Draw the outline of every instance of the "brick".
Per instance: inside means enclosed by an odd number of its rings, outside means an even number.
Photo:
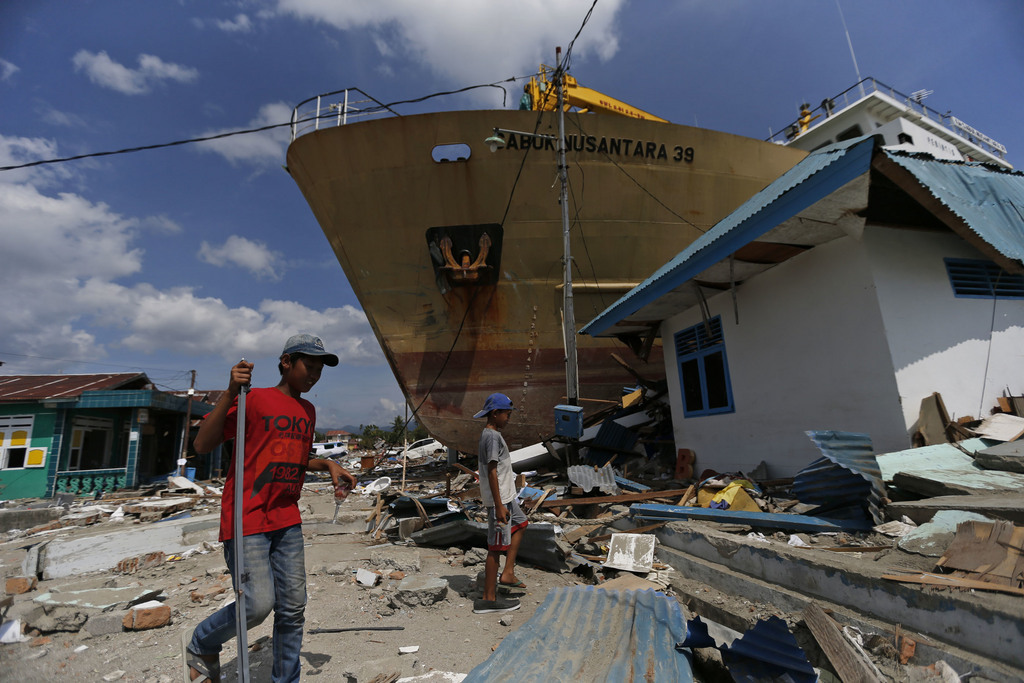
[[[131,608],[125,616],[122,623],[124,628],[128,630],[144,630],[161,627],[170,624],[171,610],[168,605],[157,605],[159,606],[147,607],[142,606]]]
[[[222,585],[207,585],[190,592],[190,597],[192,602],[201,603],[213,598],[213,597],[227,592],[227,588]]]
[[[17,577],[9,577],[6,581],[5,589],[7,594],[12,595],[23,594],[35,589],[37,585],[37,577],[15,576]]]

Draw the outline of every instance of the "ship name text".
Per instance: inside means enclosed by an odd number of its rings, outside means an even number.
[[[653,141],[635,140],[627,138],[584,136],[572,134],[565,136],[565,147],[567,152],[584,152],[656,160],[672,161],[678,163],[690,163],[694,161],[695,152],[693,147],[686,147]],[[548,136],[543,138],[524,134],[508,135],[505,149],[543,149],[555,151],[555,138]]]

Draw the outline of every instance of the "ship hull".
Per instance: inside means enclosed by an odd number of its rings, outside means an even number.
[[[298,137],[288,149],[287,165],[327,237],[418,420],[439,440],[461,451],[475,454],[482,422],[471,418],[492,391],[510,395],[517,408],[504,434],[512,449],[541,441],[554,433],[553,406],[565,402],[565,358],[562,334],[562,222],[554,144],[536,138],[510,136],[508,147],[491,153],[483,142],[495,127],[553,134],[555,115],[515,111],[463,111],[380,119],[320,130]],[[806,155],[801,151],[715,131],[601,115],[566,115],[575,315],[578,328],[656,270],[711,226]],[[652,381],[665,377],[661,348],[657,343],[639,357],[626,342],[578,336],[580,400],[586,415],[605,407],[637,380],[612,354]],[[452,150],[462,158],[443,159]]]

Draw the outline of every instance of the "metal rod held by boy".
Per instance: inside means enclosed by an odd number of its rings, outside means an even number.
[[[249,385],[242,385],[238,396],[237,423],[235,446],[234,514],[234,528],[233,533],[235,577],[234,577],[238,681],[242,683],[249,683],[250,679],[247,639],[247,620],[243,584],[246,578],[244,563],[244,538],[243,531],[244,497],[243,489],[244,483],[245,433],[245,400]]]

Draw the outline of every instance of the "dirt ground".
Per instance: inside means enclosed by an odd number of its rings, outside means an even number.
[[[588,583],[582,576],[570,572],[559,573],[523,564],[515,572],[527,586],[520,610],[504,614],[473,615],[477,573],[483,571],[482,552],[410,546],[404,551],[418,555],[420,576],[441,578],[448,582],[447,598],[430,606],[398,607],[390,600],[402,577],[373,565],[372,556],[400,546],[359,533],[326,533],[336,508],[329,487],[313,484],[303,495],[308,601],[302,655],[302,677],[322,682],[361,683],[392,674],[404,676],[434,674],[432,681],[447,680],[441,672],[465,674],[485,660],[507,635],[530,618],[552,588]],[[44,592],[133,586],[162,591],[161,600],[172,609],[169,625],[144,631],[120,631],[107,635],[89,634],[87,630],[32,633],[30,641],[0,645],[0,681],[124,681],[166,683],[181,681],[180,636],[233,598],[221,548],[209,550],[126,575],[109,570],[66,579],[40,581],[36,590],[14,597],[13,615]],[[778,605],[755,602],[675,576],[666,592],[699,611],[703,604],[713,619],[717,610],[755,620],[783,615],[817,667],[825,664],[820,651],[797,624],[800,615],[780,613]],[[837,570],[857,565],[860,572],[875,576],[896,569],[928,571],[935,560],[893,549],[862,557],[853,553],[826,553]],[[249,632],[251,681],[270,681],[272,618]],[[26,547],[39,540],[22,538],[0,543],[0,576],[19,575]],[[888,680],[908,681],[907,668],[895,665],[895,651],[871,649],[873,659]],[[233,640],[221,655],[223,681],[235,681],[237,664]],[[788,535],[780,532],[762,539],[781,553],[812,552],[787,547]],[[725,525],[710,525],[723,544],[750,531]],[[370,588],[355,581],[358,569],[380,570],[383,580]],[[833,535],[803,536],[814,546],[839,546],[851,539]],[[877,534],[856,539],[859,545],[886,547],[893,540]],[[341,510],[355,511],[366,505],[367,500],[354,494]],[[984,605],[1018,597],[986,594],[977,598]],[[64,527],[57,534],[76,536],[94,528]],[[316,629],[355,629],[338,633],[308,633]],[[211,597],[196,603],[193,593],[211,593]],[[137,530],[152,522],[124,522]],[[703,681],[720,680],[703,669]],[[419,648],[415,653],[400,654],[400,648]],[[114,528],[105,522],[97,526],[106,532]],[[213,596],[218,586],[228,589]],[[216,504],[205,512],[218,512]]]
[[[351,671],[367,672],[366,663],[382,659],[379,673],[398,671],[400,662],[404,673],[434,671],[466,673],[486,659],[508,633],[530,618],[551,588],[578,583],[576,576],[523,566],[516,573],[528,587],[519,610],[505,614],[474,615],[471,609],[476,576],[484,565],[463,566],[464,557],[439,548],[418,548],[422,575],[448,580],[448,597],[435,605],[393,609],[386,598],[399,581],[387,578],[371,589],[355,582],[354,570],[368,567],[373,546],[384,543],[370,540],[366,534],[314,535],[311,522],[329,522],[335,513],[332,496],[306,492],[302,500],[312,505],[313,515],[306,515],[307,629],[396,626],[403,630],[360,631],[305,635],[301,654],[303,675],[325,683],[348,682]],[[181,681],[180,635],[230,600],[230,591],[199,605],[189,595],[200,586],[213,585],[226,569],[221,550],[166,563],[128,576],[102,572],[72,579],[41,581],[37,590],[15,597],[16,602],[31,600],[46,591],[63,591],[137,584],[163,590],[172,612],[172,624],[151,630],[91,636],[86,632],[55,632],[30,642],[0,645],[1,679],[10,681],[109,680],[164,683]],[[249,633],[252,681],[269,681],[271,665],[269,645],[272,617]],[[24,540],[0,544],[0,571],[10,576],[24,555]],[[236,659],[233,641],[222,654],[223,681],[236,681]],[[418,646],[417,653],[399,655],[399,647]],[[341,574],[327,574],[326,569],[339,570],[338,565],[347,565],[351,570]]]

